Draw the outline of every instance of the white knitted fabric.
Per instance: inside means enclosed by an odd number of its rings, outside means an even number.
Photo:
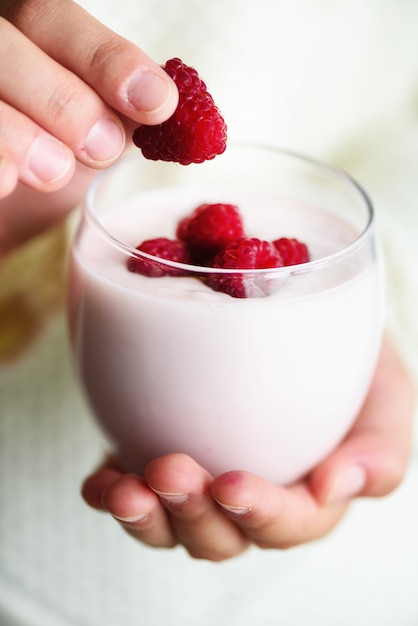
[[[183,549],[160,550],[143,547],[123,532],[111,518],[86,508],[79,495],[79,484],[101,458],[103,444],[82,400],[71,369],[64,317],[57,317],[28,354],[0,372],[0,626],[212,626],[216,624],[232,626],[354,626],[415,626],[418,622],[418,460],[416,452],[405,482],[391,497],[357,501],[338,528],[322,541],[285,552],[252,550],[236,559],[218,564],[190,559]],[[175,55],[198,68],[227,119],[231,136],[266,140],[316,155],[343,166],[367,188],[376,206],[387,262],[388,286],[388,325],[418,381],[418,245],[418,59],[417,48],[418,4],[405,0],[337,0],[260,0],[256,3],[239,0],[108,0],[104,2],[86,0],[82,5],[110,27],[138,43],[160,63]]]

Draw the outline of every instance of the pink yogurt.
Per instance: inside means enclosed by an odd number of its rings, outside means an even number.
[[[283,485],[300,478],[336,447],[349,430],[365,398],[376,363],[382,331],[382,297],[380,264],[374,245],[369,252],[359,252],[323,270],[293,275],[282,269],[275,294],[262,298],[238,299],[213,291],[196,278],[149,278],[126,271],[127,256],[86,220],[76,240],[71,257],[69,303],[71,336],[77,370],[93,412],[115,452],[129,471],[142,473],[147,463],[155,457],[174,452],[187,452],[214,475],[233,469],[244,469]],[[221,201],[239,204],[252,235],[271,239],[289,235],[308,243],[314,263],[351,243],[359,234],[354,224],[312,206],[290,206],[268,197],[218,197],[213,191],[168,189],[158,192],[149,192],[112,209],[102,222],[116,239],[134,247],[147,237],[174,235],[176,222],[203,201]],[[259,208],[256,218],[252,218],[255,199]]]

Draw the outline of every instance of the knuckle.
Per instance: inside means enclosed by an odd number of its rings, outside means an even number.
[[[109,66],[117,59],[119,64],[126,55],[127,42],[112,33],[107,33],[104,35],[100,35],[95,41],[90,54],[89,63],[90,72],[95,76],[97,81],[106,81],[109,74]]]
[[[52,89],[49,88],[48,85],[44,85],[45,92],[50,94],[45,103],[43,111],[44,116],[48,120],[48,124],[53,127],[63,123],[64,119],[72,118],[78,115],[79,104],[79,100],[75,89],[67,85],[56,83],[54,80]]]

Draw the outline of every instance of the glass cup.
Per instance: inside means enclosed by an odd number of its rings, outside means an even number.
[[[367,393],[375,367],[381,340],[383,321],[382,264],[376,238],[373,208],[365,192],[343,171],[301,155],[271,147],[231,143],[224,154],[202,164],[185,166],[145,160],[137,151],[98,176],[86,196],[70,259],[68,302],[70,336],[78,376],[90,406],[113,451],[127,470],[142,474],[147,463],[158,456],[178,452],[187,453],[214,475],[233,469],[244,469],[279,484],[288,484],[302,477],[337,446],[354,422]],[[158,237],[175,238],[177,222],[202,203],[237,204],[242,214],[248,236],[271,240],[281,237],[297,238],[307,244],[312,259],[307,263],[267,270],[232,270],[249,288],[248,297],[236,298],[208,287],[214,274],[228,278],[231,271],[158,260],[160,264],[181,269],[182,276],[147,277],[127,270],[128,260],[134,256],[156,260],[135,250],[142,240]]]

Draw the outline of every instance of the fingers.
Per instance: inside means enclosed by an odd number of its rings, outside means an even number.
[[[44,138],[40,128],[45,130],[71,150],[79,161],[93,167],[103,167],[115,161],[123,150],[125,141],[123,125],[117,116],[101,99],[98,95],[77,76],[57,63],[12,25],[3,20],[1,24],[2,36],[0,47],[0,98],[10,107],[5,107],[3,127],[15,130],[22,136],[22,130],[29,131],[29,136],[23,142],[11,143],[5,137],[6,145],[0,145],[2,152],[8,148],[23,170],[27,161],[31,161],[32,169],[37,163],[40,169],[45,166],[42,157],[44,148],[47,155],[52,151],[36,144],[38,137]],[[56,142],[55,149],[57,157],[65,152],[57,148],[60,144]],[[23,117],[29,118],[25,124]],[[15,109],[15,116],[10,112]]]
[[[181,543],[194,558],[204,558],[214,561],[219,561],[236,555],[245,550],[249,543],[235,524],[226,517],[210,495],[209,488],[212,479],[209,474],[189,457],[181,454],[173,454],[155,460],[147,466],[145,479],[132,474],[125,474],[113,464],[107,464],[85,481],[82,490],[83,498],[95,508],[108,510],[119,523],[134,537],[142,542],[152,546],[169,547]]]
[[[139,123],[153,124],[160,123],[166,119],[174,112],[178,99],[178,92],[173,82],[162,68],[148,57],[141,49],[116,34],[101,24],[74,2],[67,0],[50,0],[47,4],[40,0],[28,0],[14,17],[14,22],[22,32],[53,59],[79,77],[104,99],[103,100],[118,111]]]
[[[234,523],[227,519],[214,501],[210,494],[211,476],[191,458],[182,454],[173,454],[157,459],[150,463],[146,469],[145,476],[147,483],[159,497],[165,508],[170,514],[171,522],[179,542],[183,544],[191,555],[197,558],[205,558],[214,561],[220,561],[238,554],[247,548],[249,542],[242,534]]]
[[[72,177],[75,159],[89,167],[100,169],[112,164],[121,154],[125,145],[125,130],[140,123],[155,124],[164,121],[174,112],[178,101],[177,87],[166,73],[140,49],[102,25],[72,0],[52,0],[48,3],[38,0],[27,0],[22,3],[13,1],[0,9],[10,20],[0,17],[0,156],[3,160],[3,167],[0,173],[0,198],[6,197],[14,188],[18,179],[33,188],[43,192],[61,189]]]
[[[314,471],[308,481],[286,488],[277,487],[243,472],[231,472],[214,479],[210,493],[242,530],[250,540],[262,547],[286,548],[319,538],[327,533],[338,523],[352,498],[357,495],[372,496],[383,496],[393,490],[400,482],[405,474],[410,454],[412,421],[415,395],[412,382],[402,363],[390,343],[385,338],[375,376],[367,399],[354,427],[342,445]]]
[[[106,508],[103,502],[103,495],[104,491],[119,480],[125,473],[110,460],[107,461],[85,480],[81,489],[81,494],[85,501],[93,508],[104,511]]]
[[[0,172],[0,198],[5,197],[15,188],[18,179],[35,189],[40,191],[51,192],[62,187],[72,178],[75,167],[75,161],[74,156],[70,148],[40,127],[30,119],[5,103],[0,101],[0,155],[3,155],[4,162],[7,168],[2,175]]]
[[[368,396],[354,427],[340,447],[332,454],[311,474],[310,485],[320,503],[327,503],[343,501],[356,495],[371,496],[383,496],[389,493],[399,485],[405,473],[409,462],[412,437],[412,426],[415,395],[412,381],[399,357],[387,338],[385,338],[373,382]]]
[[[278,487],[246,472],[234,471],[221,475],[212,482],[211,493],[214,498],[250,541],[263,548],[284,549],[318,539],[330,531],[338,522],[346,511],[347,503],[325,506],[321,507],[304,482],[287,488]]]
[[[102,500],[105,507],[122,526],[125,530],[135,538],[148,545],[156,547],[172,547],[177,544],[177,538],[171,526],[169,518],[166,513],[158,498],[149,488],[143,478],[133,474],[125,474],[103,491]]]
[[[111,461],[98,470],[83,483],[82,490],[82,496],[89,505],[96,509],[109,511],[125,530],[135,538],[148,545],[156,547],[173,547],[177,542],[168,517],[158,498],[147,486],[142,478],[133,474],[126,474]]]

